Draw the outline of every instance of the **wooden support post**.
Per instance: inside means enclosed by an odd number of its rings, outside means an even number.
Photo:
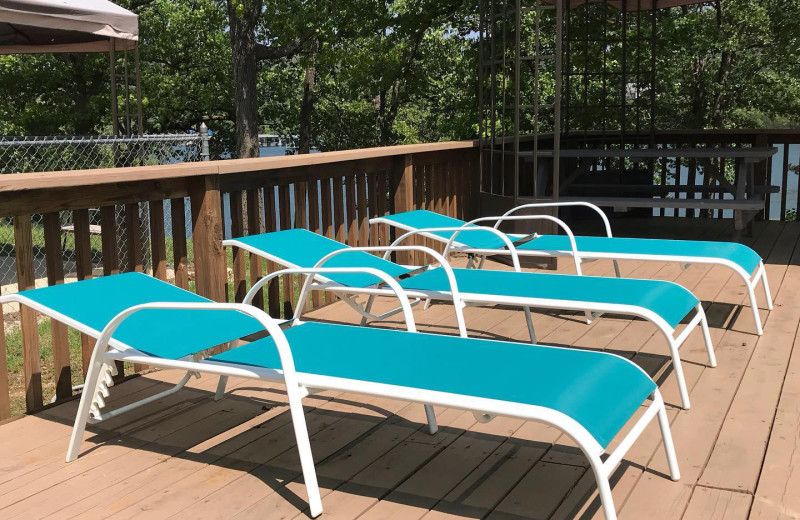
[[[334,238],[334,228],[335,224],[333,217],[331,199],[332,190],[331,185],[332,179],[328,178],[323,178],[320,183],[321,185],[321,233],[328,238]],[[335,300],[334,294],[330,292],[323,293],[325,303],[329,303]]]
[[[391,175],[391,195],[393,207],[391,211],[395,214],[412,210],[414,202],[413,173],[413,155],[407,154],[396,159],[393,165]],[[397,254],[397,261],[402,264],[406,263],[410,263],[410,255],[406,252],[401,252]]]
[[[294,219],[294,228],[308,229],[307,220],[307,210],[308,206],[307,199],[307,183],[304,181],[299,181],[294,183],[294,193],[295,201],[294,208],[295,212]]]
[[[748,186],[748,198],[755,197],[762,199],[769,199],[769,194],[755,194],[753,189],[757,186],[766,186],[770,184],[769,179],[769,175],[772,157],[753,165],[754,173],[753,178],[748,180],[752,181]],[[765,148],[770,146],[767,135],[763,133],[756,134],[753,146]],[[755,216],[755,220],[769,220],[768,208],[765,212],[760,212]],[[749,220],[747,228],[748,236],[752,236],[752,220]],[[784,183],[782,192],[786,190],[787,184]],[[783,215],[779,220],[783,220]]]
[[[172,226],[173,250],[175,281],[175,285],[184,289],[189,289],[187,248],[185,203],[184,198],[177,198],[170,201],[170,208],[172,220]]]
[[[237,247],[232,247],[232,266],[234,282],[233,289],[234,297],[234,301],[238,303],[242,303],[247,291],[246,268],[245,262],[246,251]],[[230,193],[231,237],[236,238],[244,237],[244,218],[242,208],[243,203],[241,191],[235,191]]]
[[[308,211],[307,192],[308,190],[307,181],[303,180],[299,180],[293,184],[294,188],[294,229],[310,229],[308,222]],[[301,284],[305,281],[303,276],[292,277],[298,279],[298,284]],[[307,300],[304,306],[305,309],[309,309],[309,301]]]
[[[367,210],[367,185],[364,172],[358,171],[356,178],[356,199],[359,224],[358,233],[358,245],[362,247],[370,246],[369,242]]]
[[[42,407],[43,403],[38,331],[36,312],[28,306],[20,305],[20,318],[22,338],[23,362],[26,404],[26,410],[30,412]],[[35,279],[33,261],[33,251],[31,221],[31,215],[23,215],[14,217],[15,254],[18,289],[21,291],[35,288]]]
[[[266,231],[272,232],[277,230],[277,214],[278,208],[275,201],[275,187],[270,185],[264,188],[265,196],[264,206]],[[278,318],[280,315],[280,295],[279,280],[273,279],[270,283],[267,291],[268,297],[268,313],[273,317]],[[275,272],[278,268],[277,264],[271,261],[267,261],[267,273]]]
[[[92,251],[90,237],[90,221],[88,209],[78,209],[73,212],[73,218],[76,260],[77,276],[78,280],[82,280],[91,279],[93,275],[93,264]],[[95,342],[87,335],[81,333],[82,355],[82,366],[84,378],[86,377]]]
[[[67,326],[57,320],[51,319],[51,335],[56,393],[58,399],[70,397],[72,392],[70,357],[68,334]],[[43,216],[45,249],[48,284],[52,286],[64,283],[63,255],[61,240],[61,224],[59,212],[48,213]]]
[[[335,240],[344,243],[345,241],[345,228],[344,205],[344,194],[342,176],[338,174],[333,178],[333,209],[335,236]]]
[[[149,209],[150,217],[149,222],[150,226],[151,252],[153,271],[153,276],[161,280],[166,280],[167,267],[166,264],[166,249],[165,220],[164,209],[162,200],[149,201]]]
[[[247,215],[247,225],[248,235],[257,235],[263,232],[260,207],[261,209],[260,189],[251,189],[246,191]],[[249,258],[250,282],[254,284],[263,277],[262,259],[258,255],[250,253]],[[263,309],[264,307],[264,293],[261,289],[252,300],[252,304],[257,307]]]
[[[0,307],[0,422],[11,417],[10,399],[6,350],[4,321],[2,304]]]
[[[280,211],[281,230],[293,229],[293,223],[291,219],[291,201],[289,185],[279,185]],[[294,275],[283,276],[282,285],[283,302],[282,306],[283,310],[283,317],[287,319],[291,318],[293,314],[294,290]]]
[[[191,200],[194,259],[196,278],[196,289],[198,294],[214,301],[221,302],[225,301],[225,252],[222,245],[223,234],[219,180],[218,176],[204,176],[191,179],[189,189]]]
[[[358,231],[358,223],[356,213],[356,199],[355,178],[353,173],[349,171],[345,177],[345,195],[347,226],[347,244],[353,247],[357,247]]]
[[[318,181],[315,177],[308,181],[308,211],[309,229],[317,233],[321,234],[322,231],[319,210],[320,210],[319,201],[319,192]],[[314,291],[311,296],[312,302],[312,308],[317,308],[321,306],[322,300],[322,293],[319,291]]]
[[[119,273],[119,262],[117,246],[117,237],[116,214],[114,206],[105,206],[100,209],[101,223],[101,230],[102,254],[104,275],[106,276]]]
[[[143,256],[141,238],[141,224],[138,203],[130,203],[125,205],[125,223],[127,238],[128,260],[128,271],[143,272]]]
[[[102,252],[103,272],[104,276],[114,275],[119,273],[119,261],[117,245],[117,231],[115,206],[105,206],[100,209],[101,223],[101,234]],[[120,361],[115,362],[117,370],[116,380],[120,380],[124,378],[125,370],[124,363]]]

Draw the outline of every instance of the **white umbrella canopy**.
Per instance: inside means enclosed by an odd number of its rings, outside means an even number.
[[[108,52],[110,47],[109,41],[113,39],[116,50],[133,49],[138,39],[138,16],[131,12],[107,0],[1,0],[0,5],[0,54],[78,52]]]

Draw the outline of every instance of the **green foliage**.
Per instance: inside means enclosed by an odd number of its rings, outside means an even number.
[[[84,55],[63,54],[59,55],[5,55],[0,57],[0,135],[42,135],[99,133],[104,131],[109,109],[109,89],[107,73],[107,57],[100,55]]]
[[[714,6],[702,5],[663,11],[659,17],[658,70],[658,126],[664,128],[751,128],[796,126],[800,110],[800,38],[800,3],[790,0],[727,0]]]
[[[312,130],[313,143],[324,150],[475,137],[477,133],[477,2],[457,0],[318,0],[231,0],[231,11],[241,16],[254,4],[260,8],[255,39],[266,46],[301,41],[301,50],[290,56],[260,60],[257,92],[260,122],[277,133],[298,135],[304,77],[311,66],[314,71]],[[659,11],[656,57],[657,126],[661,128],[687,128],[795,126],[800,110],[800,3],[793,0],[727,0]],[[187,131],[204,120],[219,138],[213,141],[216,153],[233,149],[234,115],[228,2],[224,0],[123,0],[119,3],[140,15],[142,89],[147,132]],[[110,131],[107,56],[101,55],[25,55],[0,57],[0,134],[90,134]],[[595,3],[572,11],[571,33],[619,40],[624,32],[632,36],[632,25],[623,28],[619,11]],[[650,46],[630,46],[625,57],[617,44],[603,49],[595,45],[572,52],[570,70],[620,69],[623,58],[629,63],[650,63]],[[588,96],[589,104],[610,105],[620,97],[620,87],[594,80],[569,87],[572,101]],[[619,125],[619,108],[570,113],[574,128],[613,128]],[[539,85],[541,102],[553,98],[555,84],[554,72],[545,70]],[[533,85],[529,75],[522,75],[523,102],[532,100]],[[534,20],[528,13],[522,22],[522,35],[532,35]],[[553,47],[554,40],[546,36],[539,44],[543,54]],[[545,35],[554,33],[553,20],[544,19]],[[532,38],[522,38],[528,54],[534,52]],[[524,119],[522,128],[533,129],[533,121]],[[646,37],[650,30],[647,21],[642,34]],[[649,90],[639,97],[649,99]]]

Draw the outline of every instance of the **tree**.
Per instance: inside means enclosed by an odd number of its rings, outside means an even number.
[[[258,130],[259,125],[257,91],[258,63],[265,61],[284,59],[295,55],[300,49],[303,42],[298,35],[302,33],[296,25],[302,23],[290,15],[292,8],[304,2],[269,2],[266,7],[261,0],[227,0],[232,54],[233,81],[236,124],[236,156],[241,157],[257,157],[259,153]],[[265,22],[270,19],[274,24]]]
[[[658,66],[659,126],[663,128],[724,128],[778,126],[792,125],[800,113],[800,63],[797,58],[800,53],[800,4],[790,0],[728,0],[710,5],[694,6],[664,11],[659,18]]]

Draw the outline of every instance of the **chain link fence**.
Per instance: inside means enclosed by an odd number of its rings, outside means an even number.
[[[0,174],[40,172],[168,164],[208,160],[209,135],[204,131],[200,133],[147,135],[132,137],[94,136],[0,137]],[[120,269],[129,270],[129,242],[140,244],[142,248],[141,255],[146,271],[150,269],[149,211],[147,203],[140,203],[138,207],[140,240],[130,241],[126,235],[130,231],[123,224],[126,210],[133,207],[117,206],[115,212],[120,235],[117,242]],[[16,275],[13,222],[12,218],[0,218],[0,285],[16,284]],[[62,211],[60,215],[62,230],[62,245],[65,276],[72,276],[76,271],[75,241],[72,211]],[[44,250],[44,233],[41,214],[32,216],[35,276],[38,280],[47,277]],[[96,268],[102,267],[101,221],[99,207],[89,210],[91,237],[92,265]],[[172,229],[169,202],[165,202],[165,216],[167,233]]]

